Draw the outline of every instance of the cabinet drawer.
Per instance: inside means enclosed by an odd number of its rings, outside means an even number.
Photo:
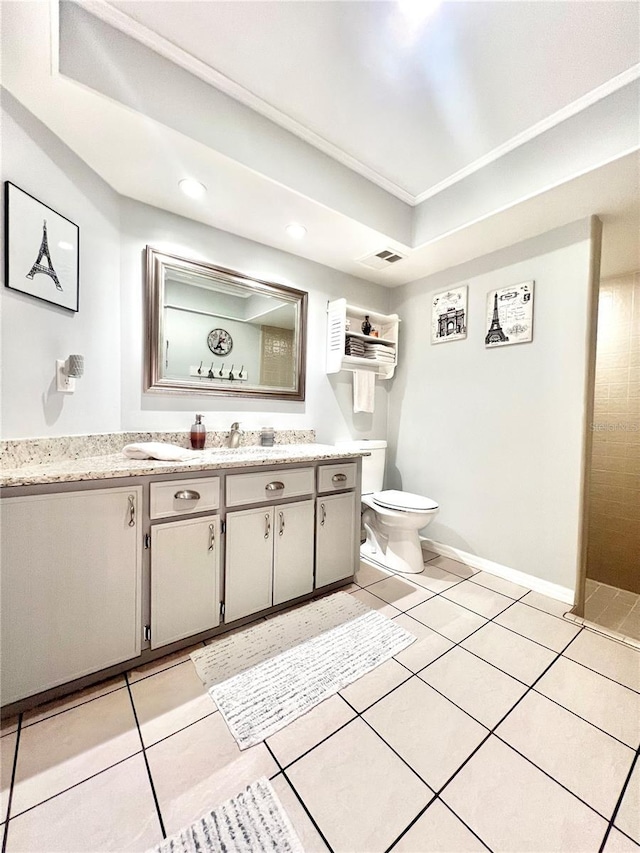
[[[357,463],[349,463],[330,465],[323,465],[318,468],[318,492],[323,493],[329,493],[340,490],[351,489],[355,487],[357,474]]]
[[[150,484],[150,518],[154,519],[218,509],[220,501],[220,492],[219,477],[187,480],[174,480]]]
[[[297,496],[312,494],[314,489],[314,468],[301,468],[303,469],[280,470],[228,476],[226,482],[226,500],[227,506],[235,506],[266,501],[274,501]]]

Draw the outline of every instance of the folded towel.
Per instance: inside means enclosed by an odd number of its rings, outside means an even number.
[[[129,444],[122,448],[122,452],[127,458],[134,459],[154,459],[164,461],[185,461],[199,455],[197,451],[190,450],[186,448],[167,443],[159,442],[143,442]]]
[[[353,383],[354,399],[353,408],[354,412],[374,412],[375,384],[375,372],[355,370],[353,376]]]

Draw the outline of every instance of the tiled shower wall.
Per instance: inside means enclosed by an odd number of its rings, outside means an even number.
[[[600,288],[597,344],[594,423],[587,575],[591,579],[640,594],[640,272],[627,276],[602,281]]]

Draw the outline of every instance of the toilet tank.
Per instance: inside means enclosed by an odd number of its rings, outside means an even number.
[[[383,440],[362,440],[360,441],[338,442],[337,446],[345,450],[368,451],[370,455],[362,458],[362,494],[369,494],[382,490],[384,477],[387,442]]]

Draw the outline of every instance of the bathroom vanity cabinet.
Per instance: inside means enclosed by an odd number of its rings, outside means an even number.
[[[1,629],[2,633],[2,703],[20,709],[148,661],[159,655],[222,632],[286,604],[341,585],[354,576],[359,546],[359,459],[345,459],[341,457],[288,464],[244,466],[241,474],[234,468],[151,475],[6,489],[0,502],[2,529]]]
[[[0,503],[2,536],[1,596],[2,702],[7,704],[138,656],[141,652],[142,532],[142,486],[6,498]]]

